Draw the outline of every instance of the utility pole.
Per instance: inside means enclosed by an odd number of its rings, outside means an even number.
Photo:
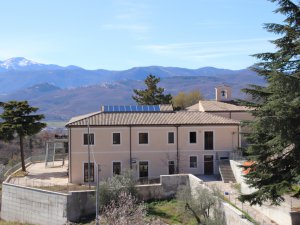
[[[97,166],[97,181],[96,196],[96,225],[97,225],[101,224],[98,222],[100,221],[99,208],[100,204],[99,203],[99,195],[100,193],[99,186],[100,178],[99,180],[100,175],[98,174],[101,172],[101,168],[99,163]]]

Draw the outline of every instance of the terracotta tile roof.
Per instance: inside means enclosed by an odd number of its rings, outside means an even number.
[[[223,102],[215,101],[198,101],[200,102],[196,104],[189,107],[187,107],[187,111],[196,111],[198,110],[204,112],[208,112],[233,111],[248,111],[251,109],[249,108],[244,106],[240,106],[233,104]]]
[[[87,126],[88,120],[91,126],[114,126],[137,125],[200,125],[237,125],[240,123],[238,121],[215,115],[203,112],[197,112],[179,111],[177,112],[157,112],[153,113],[147,112],[142,113],[138,112],[122,113],[109,113],[99,112],[95,114],[88,114],[85,116],[75,117],[70,120],[65,126]]]

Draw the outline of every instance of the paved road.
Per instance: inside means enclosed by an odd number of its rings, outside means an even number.
[[[228,200],[234,204],[239,208],[246,212],[255,220],[260,224],[263,225],[279,225],[266,216],[256,209],[250,206],[249,204],[240,202],[238,199],[239,193],[237,189],[235,189],[231,183],[224,183],[220,180],[218,179],[214,176],[199,176],[199,178],[203,180],[207,186],[208,185],[210,187],[214,186],[218,188],[223,193],[227,192],[230,195],[225,196]]]

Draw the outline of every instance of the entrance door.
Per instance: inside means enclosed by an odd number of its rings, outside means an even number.
[[[139,164],[139,177],[142,178],[148,178],[148,162],[146,161],[140,161]]]
[[[175,162],[173,161],[169,161],[169,166],[168,164],[169,168],[169,173],[170,175],[175,173]]]
[[[206,175],[210,175],[214,174],[214,162],[213,155],[204,155],[204,174]]]

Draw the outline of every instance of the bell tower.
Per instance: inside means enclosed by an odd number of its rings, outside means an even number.
[[[218,101],[231,101],[232,99],[231,97],[232,91],[231,87],[223,84],[224,85],[220,85],[215,88],[215,100]]]

